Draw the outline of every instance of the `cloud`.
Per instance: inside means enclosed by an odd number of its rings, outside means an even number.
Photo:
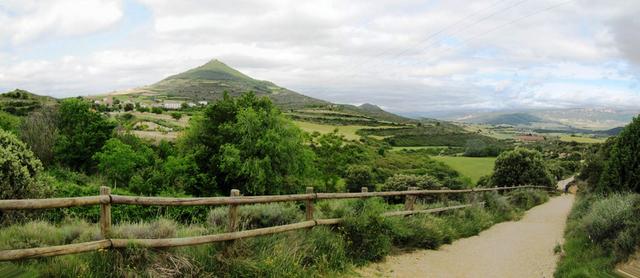
[[[19,45],[45,37],[68,36],[77,36],[92,33],[106,28],[117,22],[123,15],[120,0],[85,0],[81,1],[65,0],[31,1],[27,0],[21,1],[9,1],[0,5],[0,24],[4,26],[0,31],[0,38],[8,37],[13,45]],[[16,13],[18,16],[9,16]]]
[[[41,6],[30,1],[0,4],[0,24],[0,37],[12,42],[4,51],[0,45],[0,87],[19,87],[60,96],[99,93],[145,85],[217,58],[257,79],[267,80],[311,96],[341,103],[375,103],[396,112],[445,111],[452,110],[592,106],[640,105],[637,89],[640,60],[640,39],[633,33],[640,25],[636,15],[640,9],[638,1],[577,0],[565,3],[559,0],[524,1],[462,1],[380,0],[358,1],[324,0],[312,1],[276,0],[198,1],[140,0],[141,5],[151,16],[150,21],[124,28],[139,31],[125,35],[105,38],[81,53],[69,49],[52,58],[33,58],[26,45],[44,39],[65,41],[68,36],[90,36],[137,16],[129,7],[132,2],[88,0],[83,6],[71,5],[66,1],[53,1]]]

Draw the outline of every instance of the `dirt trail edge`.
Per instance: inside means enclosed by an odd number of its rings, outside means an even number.
[[[537,277],[553,277],[558,257],[553,250],[556,245],[563,242],[563,232],[565,227],[566,219],[574,201],[574,196],[570,194],[564,194],[528,211],[521,220],[501,223],[494,226],[476,236],[458,240],[451,244],[443,246],[438,250],[423,250],[396,256],[387,257],[385,262],[370,265],[357,271],[364,277]]]

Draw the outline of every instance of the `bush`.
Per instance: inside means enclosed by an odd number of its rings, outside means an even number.
[[[616,191],[625,191],[630,190],[640,194],[640,116],[634,118],[632,122],[623,129],[617,137],[610,151],[610,157],[605,163],[603,173],[600,179],[600,187]]]
[[[0,165],[3,165],[0,169],[0,199],[14,199],[35,198],[43,196],[45,188],[39,180],[39,175],[43,168],[41,163],[35,156],[31,150],[14,135],[4,130],[0,130]],[[10,211],[8,212],[0,212],[0,222],[10,220],[9,218],[13,218],[12,215],[17,217],[18,211]]]
[[[182,113],[177,112],[173,112],[170,114],[173,119],[178,120],[182,118]]]
[[[349,192],[357,192],[361,191],[361,187],[367,187],[372,192],[374,188],[373,179],[373,175],[371,167],[363,165],[352,165],[347,168],[345,177],[346,187]]]
[[[553,186],[554,180],[550,173],[540,152],[523,148],[519,148],[512,151],[503,152],[496,160],[492,177],[492,185],[503,187],[526,185]]]
[[[510,200],[513,205],[523,210],[527,210],[535,206],[543,203],[548,200],[548,196],[546,192],[540,190],[530,189],[520,189],[510,194],[512,195]]]
[[[159,107],[152,107],[151,110],[151,112],[157,114],[161,114],[163,113],[163,109]]]
[[[303,214],[299,208],[293,204],[287,203],[272,203],[270,204],[258,204],[254,205],[240,206],[238,210],[239,222],[238,220],[240,230],[261,228],[289,224],[302,220]],[[228,223],[228,208],[222,207],[221,207],[210,210],[207,221],[212,227],[222,227],[226,228]]]
[[[384,203],[379,199],[373,198],[365,200],[359,200],[354,208],[355,213],[347,216],[339,229],[344,235],[347,242],[347,254],[353,261],[357,265],[362,265],[367,262],[380,260],[390,252],[392,241],[392,231],[393,227],[392,223],[381,215],[384,211]]]
[[[633,210],[634,203],[640,203],[640,197],[631,194],[625,195],[614,194],[614,195],[594,203],[589,213],[584,216],[582,220],[582,224],[589,238],[593,241],[606,246],[612,244],[621,232],[631,224],[630,221],[637,217],[637,212]]]
[[[450,242],[450,235],[447,234],[446,225],[442,225],[442,223],[437,221],[435,217],[428,215],[417,215],[407,218],[393,218],[388,220],[392,222],[393,227],[392,232],[393,242],[394,246],[400,247],[411,248],[436,249],[444,243]]]

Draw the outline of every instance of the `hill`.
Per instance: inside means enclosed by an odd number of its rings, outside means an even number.
[[[578,132],[588,132],[606,130],[623,126],[630,122],[632,118],[640,112],[640,110],[632,110],[601,108],[572,108],[568,109],[546,109],[499,112],[481,112],[450,118],[452,120],[469,123],[475,123],[499,125],[503,124],[518,127],[555,131]]]
[[[17,116],[25,116],[30,112],[45,106],[54,105],[58,102],[55,98],[47,96],[41,96],[22,89],[15,89],[15,90],[1,94],[0,95],[0,110],[4,111]]]
[[[114,93],[114,95],[138,95],[163,98],[171,100],[194,101],[215,101],[221,98],[224,92],[228,92],[232,96],[237,96],[250,91],[259,96],[267,96],[278,106],[282,109],[297,109],[306,107],[325,106],[331,103],[306,96],[285,88],[280,87],[268,81],[256,80],[238,71],[219,61],[214,59],[203,65],[175,75],[170,76],[154,84],[140,88]]]

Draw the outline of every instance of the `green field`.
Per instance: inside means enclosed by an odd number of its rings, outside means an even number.
[[[366,128],[389,128],[394,126],[377,126],[377,127],[358,125],[335,125],[321,124],[309,122],[297,121],[293,121],[297,126],[303,130],[310,133],[316,131],[322,134],[330,133],[337,129],[339,134],[344,135],[345,139],[350,140],[358,140],[362,137],[356,133],[358,130]]]
[[[392,146],[392,151],[412,150],[434,149],[446,149],[450,147],[446,146],[408,146],[404,147],[400,146],[394,146],[393,148]]]
[[[602,143],[607,139],[603,138],[599,138],[587,137],[577,136],[563,135],[559,137],[561,141],[570,142],[574,141],[578,143]]]
[[[433,156],[432,158],[436,160],[441,161],[448,165],[460,173],[464,176],[469,177],[475,183],[481,177],[492,173],[493,169],[496,159],[495,157],[462,157],[440,156]]]

